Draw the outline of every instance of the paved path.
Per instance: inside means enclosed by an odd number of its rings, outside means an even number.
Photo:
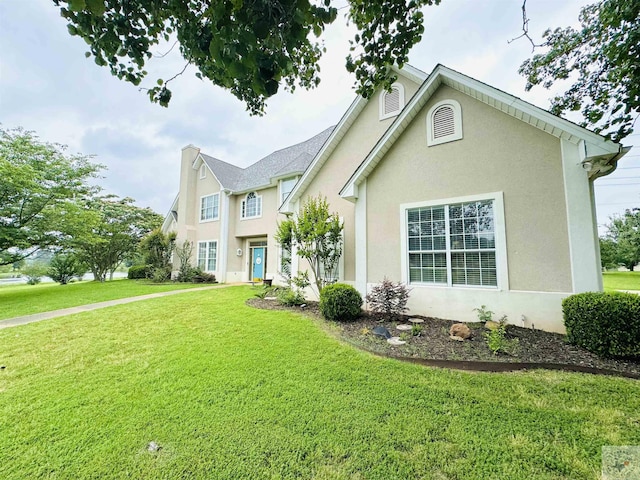
[[[0,322],[0,329],[12,327],[68,315],[134,302],[190,292],[207,290],[232,286],[231,284],[225,284],[223,285],[218,285],[167,291],[131,297],[112,300],[96,303],[83,305],[62,309],[28,315],[2,320]]]

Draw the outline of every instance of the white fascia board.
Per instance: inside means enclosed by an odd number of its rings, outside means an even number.
[[[456,82],[480,94],[479,100],[486,104],[488,99],[492,99],[502,104],[505,109],[491,103],[489,104],[520,119],[556,136],[560,136],[547,129],[534,120],[540,120],[569,134],[597,146],[610,153],[615,153],[619,151],[619,145],[597,134],[521,99],[460,73],[440,65],[435,70],[441,70],[440,74],[452,82]],[[521,111],[524,116],[518,116],[514,114],[513,109]],[[466,93],[458,87],[445,82],[453,88]]]
[[[199,152],[192,165],[192,169],[196,170],[199,168],[200,164],[199,162],[203,163],[211,173],[220,186],[222,191],[227,189],[224,185],[216,175],[214,171],[212,170]]]
[[[349,108],[313,160],[309,166],[302,175],[285,201],[280,208],[279,212],[285,214],[294,212],[294,204],[302,195],[307,187],[324,164],[366,105],[368,100],[359,95],[352,103]]]
[[[170,208],[165,216],[161,229],[164,233],[165,229],[165,225],[169,223],[170,225],[170,218],[172,221],[173,217],[172,212],[173,211],[177,210],[179,195],[177,193],[172,203]]]
[[[422,84],[428,77],[427,73],[412,66],[406,63],[402,68],[398,68],[397,66],[393,66],[392,69],[395,73],[408,78],[418,84]]]
[[[438,64],[423,84],[401,113],[340,191],[340,196],[347,199],[354,195],[354,186],[360,183],[373,170],[384,154],[393,144],[438,86],[443,83],[461,92],[471,96],[487,104],[527,123],[560,138],[565,131],[573,140],[573,144],[583,140],[609,154],[616,154],[620,152],[621,146],[583,128],[520,99],[453,70]]]

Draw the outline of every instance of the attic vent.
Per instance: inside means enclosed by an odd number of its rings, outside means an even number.
[[[427,145],[432,146],[456,140],[463,139],[461,109],[460,104],[454,100],[446,100],[437,103],[430,108],[427,115]]]
[[[402,84],[396,83],[389,92],[383,91],[380,96],[380,120],[392,117],[398,115],[404,106],[404,89]]]
[[[433,117],[434,140],[435,139],[455,134],[454,115],[453,109],[449,106],[443,106],[436,111]]]

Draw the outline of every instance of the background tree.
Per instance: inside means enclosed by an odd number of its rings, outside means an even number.
[[[546,53],[537,54],[523,63],[519,70],[527,79],[526,90],[538,84],[548,88],[558,81],[569,79],[572,83],[568,90],[552,99],[551,112],[555,114],[580,110],[584,119],[583,125],[618,142],[632,133],[634,124],[640,113],[640,0],[604,0],[582,8],[579,17],[581,29],[565,28],[549,29],[543,33],[544,43],[533,47],[547,47]],[[525,11],[524,27],[527,38],[527,23]]]
[[[78,202],[94,194],[99,188],[89,185],[88,180],[96,177],[102,166],[90,162],[87,156],[66,154],[64,146],[42,142],[33,133],[21,129],[7,130],[0,129],[0,265],[15,263],[41,249],[58,244],[76,232],[81,226],[78,221],[80,209]]]
[[[308,262],[317,288],[319,292],[337,276],[338,263],[343,251],[343,224],[336,213],[330,213],[326,198],[320,197],[316,198],[309,198],[303,205],[297,217],[288,220],[279,224],[275,239],[281,245],[286,246],[288,241],[291,248],[295,247],[296,254]]]
[[[51,279],[63,285],[67,284],[75,277],[81,277],[86,273],[87,267],[82,262],[77,255],[72,252],[64,253],[60,252],[55,255],[50,262],[47,274]]]
[[[95,198],[88,202],[83,216],[84,230],[74,237],[68,244],[77,254],[79,259],[87,265],[93,274],[95,279],[102,282],[106,280],[107,273],[113,278],[113,273],[124,259],[135,252],[141,239],[154,229],[159,227],[163,220],[162,216],[147,208],[141,208],[134,205],[134,200],[130,198],[119,199],[115,196],[106,196]]]
[[[599,241],[600,249],[601,265],[603,269],[613,269],[619,267],[617,248],[617,243],[613,239],[609,238],[600,238]]]
[[[86,57],[93,56],[96,64],[109,67],[114,76],[138,86],[146,76],[145,66],[153,56],[152,49],[164,42],[176,42],[185,61],[185,68],[171,79],[158,79],[156,84],[147,90],[151,100],[167,107],[172,95],[166,85],[191,64],[197,68],[196,76],[228,90],[246,104],[251,114],[263,114],[266,99],[277,92],[282,84],[291,92],[298,86],[311,89],[320,82],[318,62],[325,48],[319,40],[326,26],[336,19],[338,11],[331,0],[259,0],[248,2],[233,0],[192,0],[188,1],[128,0],[52,0],[68,23],[69,34],[82,37],[89,46]],[[421,6],[438,4],[440,0],[387,0],[376,2],[364,0],[350,0],[348,17],[359,30],[352,42],[352,51],[347,60],[347,68],[356,74],[359,85],[358,93],[368,97],[379,84],[391,85],[394,76],[388,67],[394,64],[401,66],[406,62],[409,49],[421,39],[424,30]]]
[[[635,208],[626,210],[624,215],[613,217],[608,227],[608,238],[612,240],[616,244],[615,249],[616,262],[623,265],[632,272],[640,262],[640,208]]]

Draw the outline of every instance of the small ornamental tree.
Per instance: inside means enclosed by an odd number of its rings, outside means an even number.
[[[47,274],[51,279],[63,285],[67,284],[75,277],[79,277],[84,275],[87,269],[86,268],[74,253],[64,254],[59,253],[55,255],[51,260]]]
[[[370,308],[373,312],[380,313],[390,316],[400,316],[408,310],[406,306],[409,298],[410,289],[404,284],[400,282],[393,282],[385,277],[381,283],[372,288],[371,292],[366,296],[366,300]]]
[[[295,249],[297,255],[306,260],[309,264],[316,287],[319,293],[326,284],[333,282],[337,278],[338,264],[343,251],[343,239],[342,234],[344,226],[336,213],[330,213],[327,199],[320,196],[316,198],[309,198],[304,204],[297,217],[288,219],[278,225],[278,230],[275,237],[278,244],[284,248]]]

